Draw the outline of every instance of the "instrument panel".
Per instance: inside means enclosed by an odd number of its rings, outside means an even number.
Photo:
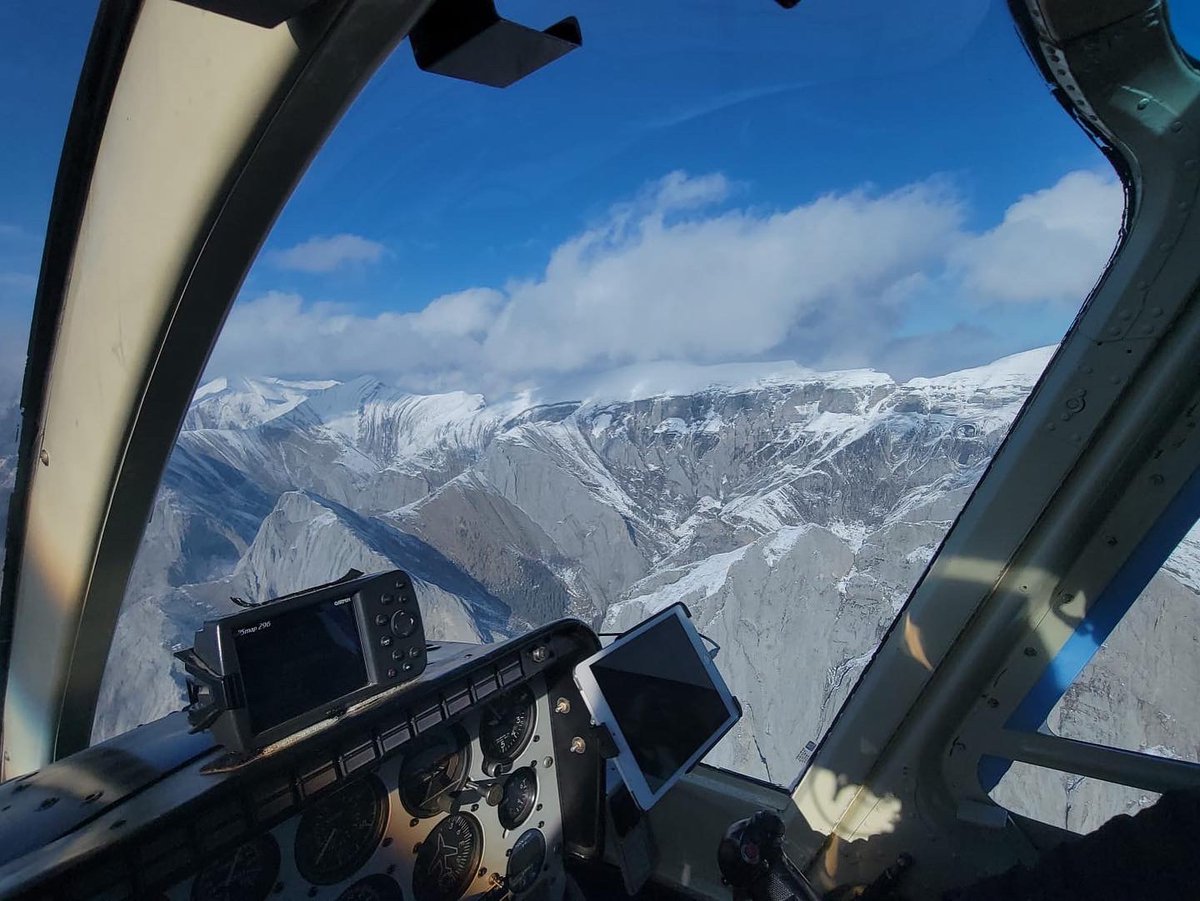
[[[261,901],[272,896],[338,899],[344,901],[407,899],[414,901],[456,901],[506,889],[519,898],[540,901],[561,897],[563,886],[563,829],[554,750],[549,730],[551,704],[542,678],[538,676],[472,711],[457,723],[447,724],[415,740],[373,772],[357,775],[268,832],[251,839],[170,889],[166,896],[181,901]]]

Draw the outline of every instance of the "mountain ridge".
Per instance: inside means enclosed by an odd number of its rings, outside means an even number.
[[[873,608],[852,625],[845,652],[813,684],[851,683],[860,659],[893,615],[999,442],[1054,348],[1042,348],[959,373],[899,383],[870,369],[822,374],[795,366],[771,373],[760,367],[717,367],[696,393],[647,392],[644,397],[543,403],[531,393],[490,403],[478,394],[412,395],[367,376],[346,381],[269,379],[210,381],[198,391],[165,477],[125,604],[135,606],[165,592],[173,607],[219,603],[236,577],[255,598],[298,587],[297,572],[313,583],[339,576],[354,555],[376,566],[395,564],[405,540],[426,547],[508,611],[506,623],[494,618],[480,631],[499,637],[560,616],[579,616],[598,626],[638,607],[637,599],[733,556],[732,579],[765,579],[777,595],[784,584],[746,567],[746,553],[770,569],[789,557],[778,549],[782,537],[804,528],[810,571],[836,558],[819,596],[830,610],[843,604],[846,585],[867,595]],[[785,746],[756,734],[752,716],[726,763],[761,775],[787,768]],[[889,535],[905,559],[856,562],[864,553],[879,556],[880,535]],[[760,615],[790,615],[777,597]],[[291,528],[272,533],[269,524],[282,517]],[[736,586],[722,596],[747,604]],[[723,591],[713,569],[709,595]],[[769,698],[744,693],[765,711]],[[819,724],[802,719],[798,728],[815,730]]]

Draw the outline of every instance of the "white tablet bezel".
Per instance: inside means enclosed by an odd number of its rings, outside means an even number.
[[[741,717],[741,709],[706,649],[683,604],[676,603],[651,617],[604,648],[576,665],[573,673],[575,682],[595,724],[603,726],[609,731],[618,753],[613,761],[635,801],[643,811],[647,811],[659,800],[715,746]],[[655,791],[650,788],[633,752],[591,670],[592,665],[601,660],[613,651],[672,617],[678,619],[726,708],[728,716],[709,740],[700,747],[677,772]]]

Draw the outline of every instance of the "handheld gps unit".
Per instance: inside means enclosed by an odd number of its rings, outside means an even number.
[[[411,578],[399,571],[347,579],[289,595],[207,623],[196,633],[194,647],[177,653],[185,667],[190,705],[187,712],[194,730],[207,728],[229,749],[240,751],[262,748],[421,674],[426,667],[426,646],[421,614]]]
[[[615,753],[613,761],[634,800],[643,811],[648,810],[720,740],[741,717],[741,707],[728,688],[692,623],[686,607],[680,603],[669,607],[640,624],[576,666],[573,676],[596,726],[608,731]]]

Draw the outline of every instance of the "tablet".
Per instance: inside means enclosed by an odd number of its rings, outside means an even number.
[[[645,621],[575,667],[574,678],[595,723],[608,729],[617,752],[613,762],[640,809],[648,810],[723,737],[741,716],[741,710],[706,650],[683,604],[675,604]]]

